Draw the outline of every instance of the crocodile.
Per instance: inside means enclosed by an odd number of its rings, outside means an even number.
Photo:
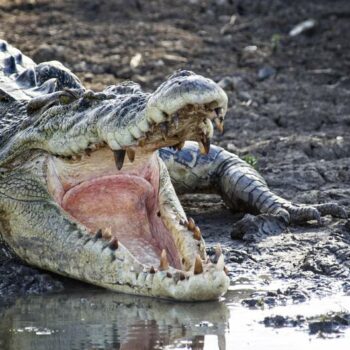
[[[138,84],[129,81],[108,87],[101,92],[94,92],[85,88],[77,77],[59,62],[54,61],[37,64],[5,41],[0,41],[0,237],[8,255],[14,255],[30,265],[112,290],[125,293],[187,301],[213,300],[223,295],[229,287],[229,279],[220,243],[215,248],[215,254],[208,258],[201,231],[192,218],[187,217],[176,194],[183,192],[217,192],[233,211],[244,210],[249,212],[233,226],[232,237],[242,237],[248,239],[251,232],[266,234],[282,232],[291,223],[313,220],[322,221],[322,216],[346,217],[346,210],[334,203],[311,205],[295,204],[271,192],[263,178],[252,167],[237,156],[211,143],[215,127],[222,132],[228,104],[227,95],[215,82],[189,71],[177,71],[167,79],[152,93],[144,92]]]

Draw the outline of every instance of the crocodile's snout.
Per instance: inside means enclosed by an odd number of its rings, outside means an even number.
[[[213,81],[188,71],[179,71],[173,75],[156,90],[149,99],[147,109],[147,113],[154,121],[158,122],[161,120],[164,113],[170,115],[187,105],[207,105],[220,112],[220,116],[223,117],[227,110],[227,96],[223,89]]]

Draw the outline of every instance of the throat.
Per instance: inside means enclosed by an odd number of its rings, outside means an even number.
[[[107,235],[115,236],[120,242],[124,244],[133,255],[143,263],[148,265],[158,263],[161,250],[160,242],[153,235],[154,231],[161,231],[165,229],[160,222],[155,222],[151,219],[156,216],[156,189],[152,187],[150,183],[142,178],[131,175],[117,175],[113,176],[108,176],[82,183],[66,193],[63,199],[62,207],[81,223],[83,224],[93,232],[97,232],[101,228]]]

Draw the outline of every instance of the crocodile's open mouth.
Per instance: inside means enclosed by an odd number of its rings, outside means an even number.
[[[149,266],[158,266],[162,250],[165,249],[170,264],[177,268],[181,267],[180,258],[173,239],[161,218],[159,198],[159,180],[160,172],[158,160],[156,153],[137,154],[134,162],[125,159],[123,169],[118,170],[115,165],[112,151],[106,147],[92,153],[90,157],[78,162],[69,162],[55,158],[55,167],[59,171],[55,188],[61,187],[60,194],[56,197],[62,208],[74,218],[84,225],[94,234],[100,230],[102,236],[106,239],[117,238],[131,253],[134,257],[142,263]]]
[[[212,125],[210,120],[216,117],[215,111],[193,106],[187,107],[181,110],[187,117],[180,117],[175,128],[171,125],[171,130],[164,131],[161,125],[155,127],[149,140],[145,140],[124,150],[113,151],[107,144],[100,144],[82,157],[51,157],[48,168],[48,184],[49,190],[55,200],[72,218],[85,226],[92,235],[97,235],[109,242],[125,246],[135,259],[150,269],[167,269],[169,265],[178,270],[187,271],[195,265],[196,256],[205,259],[205,249],[199,228],[191,221],[187,221],[170,181],[167,171],[154,150],[165,145],[181,147],[185,139],[199,140],[203,152],[207,152],[210,144],[209,139],[212,134]]]

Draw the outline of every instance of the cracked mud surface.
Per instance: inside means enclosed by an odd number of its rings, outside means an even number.
[[[257,159],[257,168],[272,189],[282,197],[301,203],[320,203],[332,200],[349,208],[350,196],[350,102],[350,7],[347,0],[312,1],[300,0],[287,3],[281,0],[261,1],[176,1],[176,7],[173,1],[131,1],[121,6],[122,1],[37,1],[0,1],[0,36],[37,61],[58,59],[75,72],[87,86],[96,89],[127,79],[135,80],[147,89],[152,89],[176,69],[185,68],[209,77],[223,85],[229,97],[229,109],[226,119],[224,136],[215,136],[214,142],[243,157],[248,155]],[[222,243],[233,284],[271,286],[271,291],[253,293],[242,300],[243,304],[252,307],[280,305],[289,301],[302,302],[316,295],[323,296],[340,292],[350,295],[350,224],[345,220],[326,219],[323,227],[311,222],[302,226],[291,226],[289,231],[277,236],[266,237],[256,242],[233,241],[230,237],[231,225],[242,216],[230,213],[217,196],[187,195],[182,198],[187,213],[195,218],[202,230],[210,252],[213,245],[218,242]],[[9,296],[20,291],[38,293],[62,288],[66,282],[26,267],[12,267],[0,261],[0,294]],[[313,30],[291,38],[288,34],[295,24],[312,17],[318,22]],[[131,59],[141,52],[142,58],[137,68],[130,65]],[[283,286],[275,291],[271,285],[277,280]],[[28,288],[23,288],[22,277],[28,277]],[[237,17],[235,23],[230,25],[230,19],[233,14]]]

